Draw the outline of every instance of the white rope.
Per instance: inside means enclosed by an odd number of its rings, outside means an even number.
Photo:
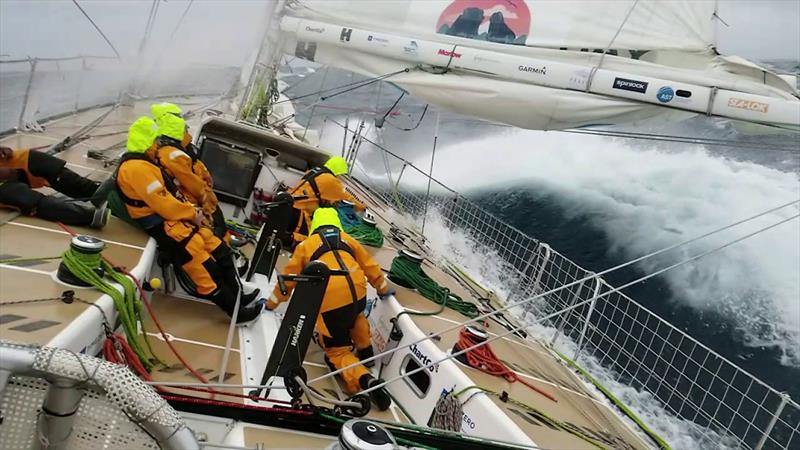
[[[531,298],[519,301],[449,327],[405,345],[399,346],[394,349],[379,353],[371,357],[329,373],[310,380],[309,385],[333,376],[362,363],[381,358],[386,355],[399,351],[435,337],[457,329],[465,325],[478,322],[508,310],[581,283],[598,278],[604,275],[672,250],[705,238],[792,205],[800,203],[800,200],[794,200],[741,220],[690,239],[661,249],[610,268],[571,282],[537,295]]]
[[[767,226],[722,245],[696,255],[620,286],[609,291],[542,317],[535,319],[530,323],[518,327],[492,337],[484,341],[449,355],[437,361],[433,361],[427,365],[407,372],[402,375],[392,378],[362,391],[360,393],[365,394],[424,370],[428,370],[445,361],[452,359],[514,333],[555,317],[597,300],[618,292],[633,285],[640,283],[663,273],[721,250],[763,232],[800,217],[800,213]],[[308,384],[310,384],[315,380],[311,380]],[[726,361],[724,357],[719,357]]]
[[[640,0],[635,0],[616,32],[609,43],[604,50],[597,65],[598,66],[593,67],[591,72],[588,78],[586,87],[585,92],[589,92],[595,75],[597,71],[601,66],[607,53],[610,49],[616,39],[621,32],[636,6]]]

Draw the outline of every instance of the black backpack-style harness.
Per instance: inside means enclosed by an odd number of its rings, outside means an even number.
[[[129,152],[122,156],[115,172],[113,176],[117,192],[123,202],[129,206],[141,208],[147,206],[146,202],[128,197],[120,187],[117,181],[119,169],[124,162],[132,160],[140,160],[145,161],[159,168],[166,188],[173,196],[178,196],[178,191],[177,187],[172,179],[160,165],[154,163],[150,158],[143,154]]]
[[[329,252],[332,252],[338,264],[343,276],[346,278],[352,299],[352,304],[354,308],[358,300],[355,286],[349,271],[338,251],[343,251],[349,254],[355,259],[355,253],[349,245],[341,239],[341,234],[339,229],[333,226],[324,226],[313,232],[321,237],[322,244],[311,256],[310,261],[318,260],[321,256]]]
[[[325,173],[333,174],[328,168],[324,167],[317,167],[312,169],[302,177],[302,181],[308,182],[315,196],[319,203],[320,207],[326,207],[331,206],[331,203],[322,199],[320,191],[316,182],[316,178],[321,175]],[[298,188],[290,193],[293,194],[302,187],[302,183]]]

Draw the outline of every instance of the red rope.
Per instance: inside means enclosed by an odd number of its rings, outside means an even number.
[[[468,351],[465,353],[469,366],[491,375],[504,377],[509,383],[519,382],[549,399],[555,402],[559,401],[553,395],[533,385],[522,378],[516,373],[503,364],[500,360],[494,353],[488,344],[486,344]],[[461,350],[472,347],[483,342],[481,340],[466,330],[466,328],[462,328],[460,332],[457,348]]]

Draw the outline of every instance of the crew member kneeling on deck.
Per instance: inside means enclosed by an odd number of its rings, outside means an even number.
[[[95,208],[78,204],[75,200],[89,201],[98,189],[99,182],[81,176],[66,167],[66,161],[43,152],[27,150],[16,150],[6,147],[0,147],[0,206],[6,206],[18,210],[25,215],[36,216],[46,220],[62,222],[67,225],[86,226],[101,228],[107,223],[109,212],[105,206]],[[34,189],[48,186],[72,199],[66,199],[42,194]]]
[[[218,205],[218,200],[213,190],[213,180],[207,168],[199,158],[191,143],[192,137],[189,133],[185,121],[181,116],[182,111],[177,105],[170,103],[160,103],[151,105],[151,114],[159,129],[155,148],[149,156],[173,178],[177,181],[178,188],[187,200],[201,207],[206,218],[204,224],[210,227],[219,238],[223,239],[227,231],[224,215]]]
[[[320,208],[315,211],[310,229],[311,235],[296,247],[292,257],[283,270],[283,274],[298,274],[310,261],[321,261],[334,271],[344,271],[346,275],[332,274],[327,286],[315,328],[326,356],[326,362],[337,370],[355,364],[340,374],[349,392],[353,394],[383,382],[374,378],[364,366],[359,363],[360,359],[373,356],[369,323],[363,313],[366,305],[367,280],[374,286],[382,297],[392,293],[379,266],[357,240],[344,233],[337,212],[334,208]],[[282,295],[277,286],[266,306],[269,310],[275,309],[280,302],[287,301],[296,283],[286,282],[287,295]],[[371,398],[381,410],[386,410],[391,402],[387,392],[382,388],[370,392]],[[358,356],[352,353],[354,346]]]
[[[330,207],[343,200],[347,200],[353,203],[356,211],[365,211],[364,205],[345,190],[343,183],[338,177],[347,173],[347,164],[344,158],[337,156],[333,156],[321,167],[315,168],[307,172],[296,186],[288,192],[294,197],[294,213],[291,223],[294,228],[294,242],[300,242],[307,238],[309,224],[315,210],[320,207]]]
[[[127,145],[128,152],[123,156],[117,170],[116,181],[119,194],[125,204],[128,213],[158,244],[161,251],[166,251],[194,283],[197,296],[211,300],[230,316],[233,315],[237,296],[240,288],[230,250],[209,228],[202,226],[203,212],[190,203],[176,198],[180,193],[170,178],[163,173],[145,153],[153,146],[156,135],[156,125],[150,118],[140,117],[129,129]],[[259,292],[255,291],[249,295],[241,294],[237,324],[246,324],[258,318],[262,308],[261,304],[250,305]]]

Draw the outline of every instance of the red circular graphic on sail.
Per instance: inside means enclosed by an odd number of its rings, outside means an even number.
[[[437,33],[480,40],[511,44],[524,45],[530,31],[531,19],[530,11],[524,0],[455,0],[443,10],[437,22],[436,29]]]

